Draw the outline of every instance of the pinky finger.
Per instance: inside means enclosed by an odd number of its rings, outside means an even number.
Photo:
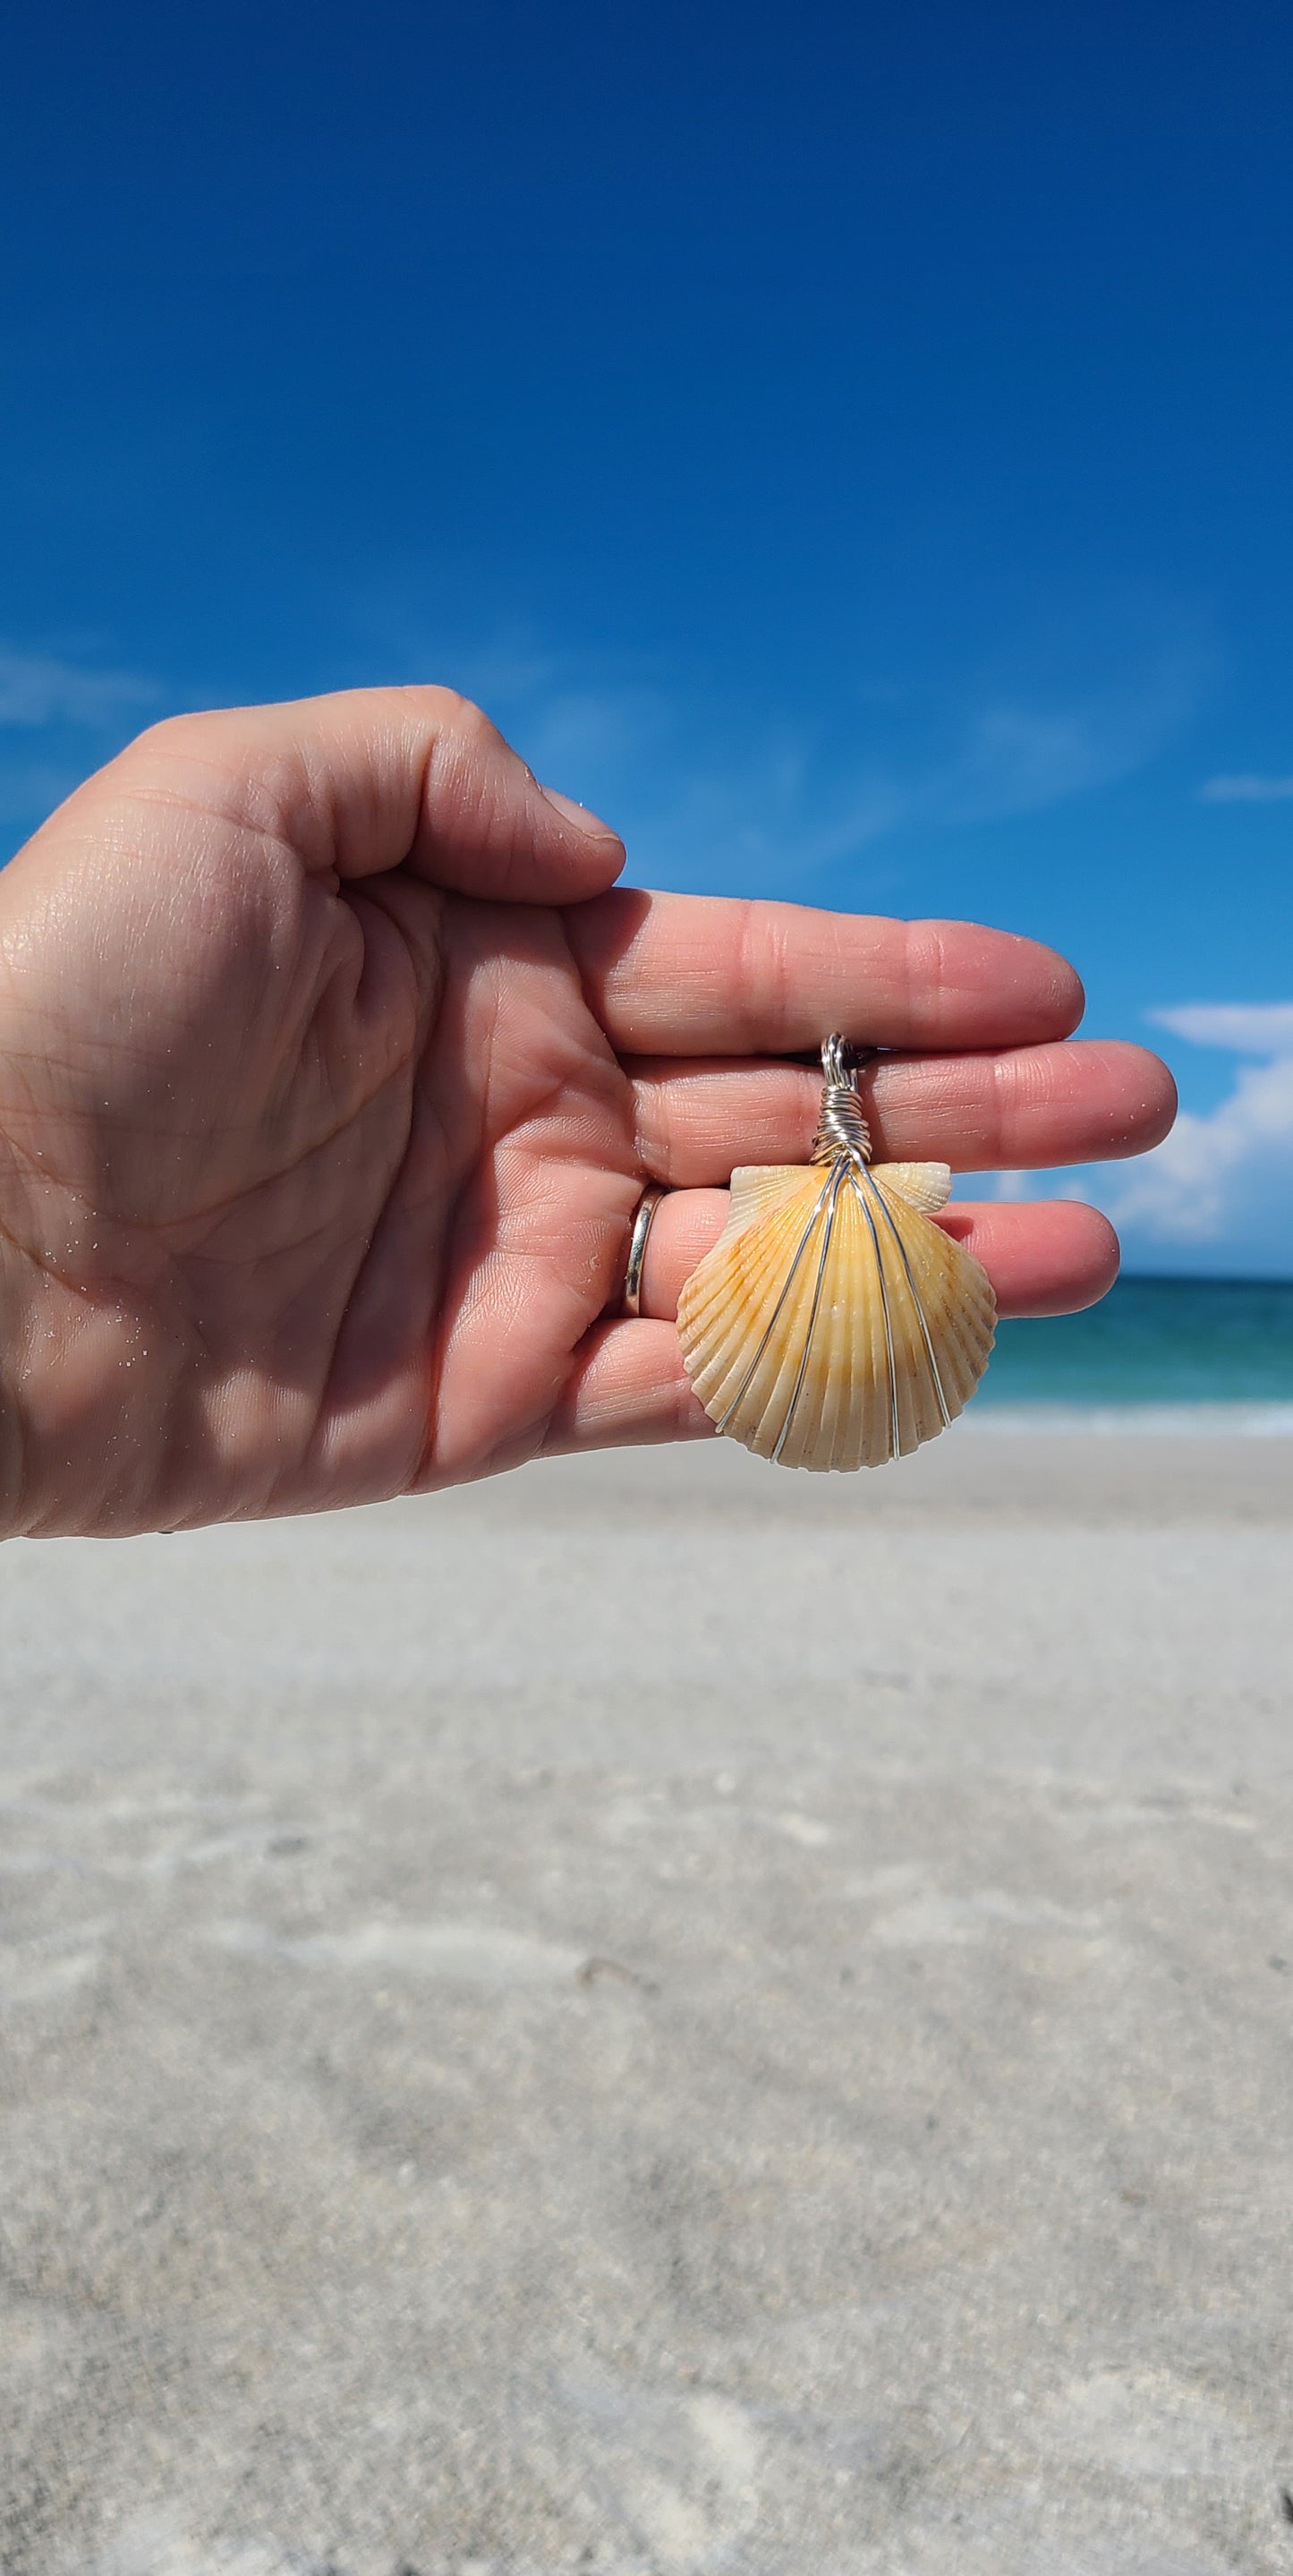
[[[677,1331],[672,1321],[642,1319],[603,1321],[582,1340],[544,1441],[543,1454],[703,1438],[714,1432],[683,1370]],[[1073,1312],[1099,1301],[1116,1279],[1119,1259],[1117,1237],[1105,1217],[1082,1202],[953,1204],[938,1222],[980,1260],[992,1279],[1002,1317],[1041,1317]],[[722,1220],[716,1192],[677,1193],[678,1213],[695,1214],[700,1241],[691,1245],[688,1272],[715,1238]],[[672,1303],[682,1278],[668,1289]]]

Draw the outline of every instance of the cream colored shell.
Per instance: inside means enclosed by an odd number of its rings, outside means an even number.
[[[723,1235],[683,1289],[677,1318],[684,1364],[706,1412],[720,1429],[764,1458],[811,1469],[857,1469],[908,1454],[958,1416],[983,1374],[994,1339],[995,1298],[981,1265],[925,1214],[945,1204],[951,1181],[946,1165],[867,1165],[842,1155],[827,1165],[745,1168],[732,1173],[730,1215]]]

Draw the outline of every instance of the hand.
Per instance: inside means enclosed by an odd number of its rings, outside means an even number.
[[[174,720],[151,731],[77,792],[0,875],[0,1531],[107,1533],[329,1507],[446,1484],[559,1450],[709,1433],[682,1370],[672,1319],[680,1285],[719,1231],[732,1164],[806,1159],[820,1090],[812,1069],[774,1060],[838,1028],[898,1053],[868,1084],[876,1156],[1017,1167],[1135,1152],[1163,1135],[1173,1113],[1170,1077],[1136,1047],[1062,1044],[1082,1009],[1077,977],[1048,949],[988,930],[610,890],[624,854],[605,826],[542,789],[479,713],[445,691],[413,687]],[[985,1261],[1006,1314],[1054,1312],[1098,1297],[1117,1269],[1111,1230],[1085,1205],[957,1205],[944,1219]],[[647,1176],[675,1187],[652,1228],[641,1321],[613,1320],[633,1212]]]

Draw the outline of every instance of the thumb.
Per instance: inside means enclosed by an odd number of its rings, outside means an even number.
[[[296,702],[178,717],[150,730],[123,758],[167,765],[169,787],[186,801],[229,815],[231,799],[241,818],[288,841],[308,870],[355,880],[403,866],[431,883],[478,897],[521,902],[573,902],[598,894],[613,883],[624,863],[623,845],[610,829],[567,797],[545,789],[480,709],[450,690],[427,685],[356,690]]]

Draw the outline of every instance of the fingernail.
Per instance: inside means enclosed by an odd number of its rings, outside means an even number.
[[[607,825],[587,808],[561,793],[539,783],[542,795],[563,819],[585,834],[610,838],[617,837]]]

